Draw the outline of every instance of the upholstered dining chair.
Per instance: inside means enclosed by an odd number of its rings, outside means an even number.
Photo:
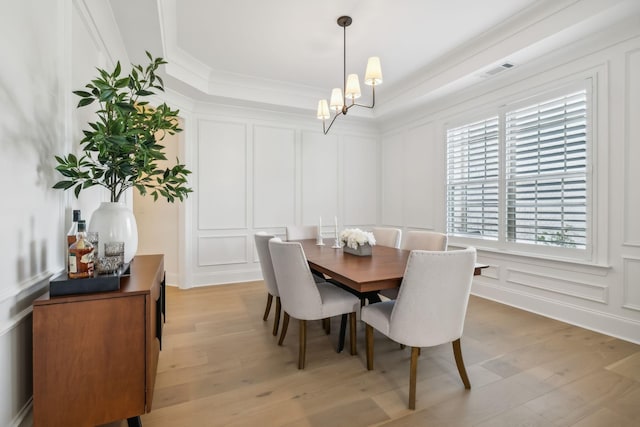
[[[286,225],[286,240],[288,241],[310,239],[316,239],[318,234],[318,227],[314,225]],[[312,271],[313,278],[316,283],[322,283],[326,281],[325,276],[321,273],[316,271]],[[325,322],[325,328],[329,333],[330,324],[329,322]]]
[[[287,332],[289,318],[292,317],[299,320],[299,342],[298,369],[304,369],[306,354],[306,321],[311,320],[318,320],[349,313],[351,355],[357,354],[356,347],[356,311],[360,305],[360,299],[352,294],[329,283],[316,283],[312,277],[302,246],[299,242],[283,242],[276,238],[269,240],[269,247],[284,313],[282,329],[278,345],[282,345]]]
[[[399,248],[401,241],[402,233],[401,229],[396,228],[384,227],[374,227],[372,230],[377,245],[386,246],[395,248]]]
[[[411,251],[412,250],[445,251],[447,250],[448,238],[446,234],[432,231],[425,231],[411,230],[406,233],[401,246],[402,249]],[[396,299],[398,294],[398,289],[387,289],[379,291],[379,295],[389,299]]]
[[[438,232],[410,230],[406,233],[404,241],[402,243],[401,248],[405,250],[418,250],[441,251],[446,251],[447,249],[448,238],[446,234]]]
[[[261,232],[255,234],[254,238],[264,282],[267,289],[267,302],[262,321],[266,321],[270,312],[274,295],[276,297],[275,316],[273,328],[273,335],[277,336],[279,325],[281,310],[281,303],[268,244],[268,242],[276,236]]]
[[[471,388],[464,364],[461,349],[461,339],[473,276],[476,257],[475,247],[462,250],[448,251],[412,251],[409,257],[397,300],[387,301],[368,305],[361,309],[361,318],[366,324],[367,370],[373,370],[374,352],[373,328],[397,342],[412,347],[410,368],[409,397],[408,409],[415,409],[417,364],[421,347],[429,347],[451,342],[458,371],[466,390]]]
[[[318,232],[318,227],[315,225],[286,225],[286,241],[309,239],[313,239],[317,238]]]

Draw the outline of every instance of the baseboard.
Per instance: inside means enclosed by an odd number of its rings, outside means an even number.
[[[572,304],[523,292],[481,283],[475,281],[472,290],[472,295],[491,300],[537,314],[567,323],[617,338],[640,345],[640,322],[635,320],[600,311],[590,309],[585,307]]]
[[[14,418],[9,426],[10,427],[33,427],[33,401],[31,397],[28,401]]]
[[[258,280],[262,280],[261,270],[257,269],[256,270],[242,271],[226,271],[207,273],[194,274],[191,287],[199,287],[213,285],[227,284],[245,282],[249,282]]]

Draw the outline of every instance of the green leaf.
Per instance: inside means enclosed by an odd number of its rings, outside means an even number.
[[[115,104],[115,105],[122,110],[128,112],[135,112],[137,111],[134,105],[130,103],[126,102],[119,102]]]
[[[121,66],[119,61],[118,60],[115,69],[113,73],[113,77],[118,77],[120,74],[121,70]]]
[[[116,81],[114,85],[117,88],[123,88],[128,87],[130,79],[128,78],[130,77],[126,77]]]
[[[82,98],[79,102],[77,106],[77,108],[78,108],[89,105],[89,104],[93,103],[94,99],[95,98]]]
[[[60,181],[56,183],[52,188],[57,189],[61,189],[66,190],[75,185],[75,182],[73,181]]]
[[[81,97],[90,97],[92,96],[91,93],[84,91],[79,90],[71,92]]]
[[[102,91],[102,92],[100,95],[99,100],[102,102],[107,101],[113,97],[116,91],[110,88]]]

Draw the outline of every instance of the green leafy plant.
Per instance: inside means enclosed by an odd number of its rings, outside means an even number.
[[[560,246],[569,247],[577,247],[574,241],[571,237],[572,227],[569,225],[555,232],[543,232],[539,235],[538,235],[536,240],[544,244]]]
[[[178,127],[178,110],[173,110],[164,103],[154,108],[143,98],[155,94],[154,90],[164,91],[164,82],[156,73],[159,66],[167,63],[161,58],[153,58],[150,53],[146,52],[150,62],[147,66],[133,65],[129,76],[121,76],[121,67],[119,61],[111,73],[98,68],[99,76],[85,86],[86,90],[73,91],[79,98],[78,109],[98,102],[97,121],[88,123],[90,129],[83,131],[84,137],[80,142],[83,151],[81,155],[54,156],[59,165],[55,168],[65,177],[52,188],[67,190],[72,189],[77,198],[83,189],[99,185],[110,190],[110,200],[116,203],[128,188],[134,187],[143,195],[150,193],[154,198],[163,197],[170,202],[185,199],[192,190],[187,185],[187,177],[191,172],[177,159],[174,167],[161,169],[157,162],[167,160],[163,152],[164,146],[159,143],[167,134],[173,135],[183,130]]]

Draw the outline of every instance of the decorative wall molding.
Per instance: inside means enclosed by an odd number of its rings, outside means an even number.
[[[221,236],[200,236],[198,240],[198,267],[217,266],[236,264],[244,264],[249,262],[247,250],[248,239],[248,235],[225,235]]]
[[[512,268],[506,268],[505,284],[513,284],[552,293],[573,297],[604,304],[608,304],[608,286],[593,284],[571,280],[555,275],[544,274]]]
[[[295,223],[296,156],[298,151],[295,129],[284,126],[253,125],[251,146],[252,152],[252,175],[253,179],[252,198],[252,222],[253,228],[272,228],[281,225],[276,221],[278,216],[276,210],[280,212],[290,211],[290,218],[288,222]],[[263,200],[258,197],[262,194],[271,194],[270,198]],[[268,191],[269,187],[280,189],[276,193]]]
[[[640,139],[640,124],[637,119],[640,115],[640,48],[628,51],[625,55],[624,70],[625,74],[624,109],[625,120],[624,133],[624,173],[623,242],[624,246],[640,247],[640,223],[638,219],[640,215],[640,197],[638,193],[636,184],[640,178],[640,173],[636,164],[640,156],[640,147],[638,143]]]
[[[623,294],[622,307],[628,309],[640,312],[640,258],[623,257]]]
[[[246,196],[249,179],[247,175],[248,169],[248,161],[247,157],[249,136],[247,123],[203,119],[199,119],[197,123],[198,141],[197,140],[198,182],[198,191],[194,194],[197,199],[198,225],[198,230],[243,229],[247,228],[248,201]]]

